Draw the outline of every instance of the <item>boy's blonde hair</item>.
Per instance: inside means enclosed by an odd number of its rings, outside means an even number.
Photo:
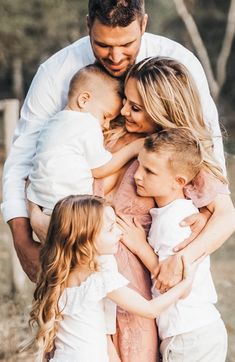
[[[211,133],[208,129],[203,118],[202,109],[199,94],[195,83],[193,79],[185,66],[177,61],[166,57],[151,57],[143,60],[133,66],[126,77],[125,85],[129,78],[134,78],[137,82],[137,89],[142,99],[146,111],[156,124],[158,129],[185,127],[189,129],[193,135],[200,143],[201,151],[205,168],[212,173],[223,182],[226,181],[218,164],[213,155],[213,142]]]
[[[146,138],[144,144],[144,149],[148,152],[152,152],[158,154],[160,157],[162,154],[167,155],[168,165],[175,175],[180,174],[187,177],[187,182],[190,182],[199,172],[203,167],[203,158],[201,150],[200,144],[196,138],[192,135],[191,131],[185,128],[179,128],[175,129],[171,128],[172,129],[167,129],[154,134]]]
[[[36,324],[37,330],[35,339],[39,348],[39,354],[40,356],[53,350],[55,336],[58,329],[59,323],[62,318],[58,303],[60,297],[66,287],[69,275],[73,269],[84,265],[88,267],[91,272],[97,271],[99,266],[96,260],[96,254],[95,242],[101,230],[103,221],[104,209],[106,202],[103,198],[89,195],[83,195],[79,196],[68,196],[58,202],[55,206],[53,210],[45,244],[43,246],[40,253],[40,263],[41,269],[38,278],[36,289],[34,293],[34,303],[30,315],[30,319],[29,323],[32,325]]]

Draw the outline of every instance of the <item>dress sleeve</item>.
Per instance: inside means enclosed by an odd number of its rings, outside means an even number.
[[[225,194],[229,195],[230,193],[228,185],[222,182],[214,176],[202,169],[197,176],[193,179],[191,183],[187,185],[184,189],[184,193],[187,198],[192,200],[195,206],[199,208],[209,205],[215,199],[218,194]]]

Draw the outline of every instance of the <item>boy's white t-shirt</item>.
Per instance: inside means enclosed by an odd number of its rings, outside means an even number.
[[[187,298],[181,299],[162,313],[157,319],[157,323],[160,339],[162,340],[169,337],[192,331],[207,325],[215,321],[221,317],[214,305],[217,301],[217,296],[210,270],[210,258],[208,255],[200,264],[196,273],[191,292]],[[179,224],[184,218],[198,212],[198,210],[193,204],[191,200],[182,199],[178,199],[163,207],[159,208],[154,208],[150,210],[152,221],[151,227],[149,232],[148,241],[161,261],[174,254],[173,248],[189,236],[191,232],[190,227],[181,227]],[[159,291],[153,286],[152,290],[153,298],[160,295]]]
[[[91,169],[99,167],[110,161],[113,155],[104,148],[102,131],[98,120],[90,114],[68,110],[63,110],[50,119],[45,124],[40,133],[36,147],[36,154],[33,159],[33,165],[29,177],[30,183],[27,192],[28,199],[45,208],[52,209],[57,201],[62,198],[69,195],[84,194],[93,194],[93,179]]]

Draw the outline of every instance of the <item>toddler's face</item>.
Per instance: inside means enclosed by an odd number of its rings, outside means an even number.
[[[122,105],[122,101],[120,97],[115,93],[111,90],[110,91],[108,95],[104,90],[103,94],[101,89],[99,94],[98,97],[93,97],[93,98],[90,102],[89,109],[90,107],[90,113],[94,115],[100,122],[102,129],[105,130],[109,129],[110,121],[116,118],[120,113],[120,112]]]
[[[97,250],[100,255],[109,254],[114,254],[117,252],[120,239],[121,235],[121,231],[117,225],[116,222],[116,216],[112,207],[108,206],[106,206],[104,210],[104,213],[103,224],[101,232],[96,241],[96,248]]]

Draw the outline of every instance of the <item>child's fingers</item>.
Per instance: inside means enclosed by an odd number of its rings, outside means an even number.
[[[133,221],[136,227],[141,229],[144,230],[144,229],[140,223],[138,221],[136,217],[133,217]]]
[[[183,278],[185,279],[189,274],[189,264],[186,259],[185,256],[181,256],[181,258],[183,266]]]

